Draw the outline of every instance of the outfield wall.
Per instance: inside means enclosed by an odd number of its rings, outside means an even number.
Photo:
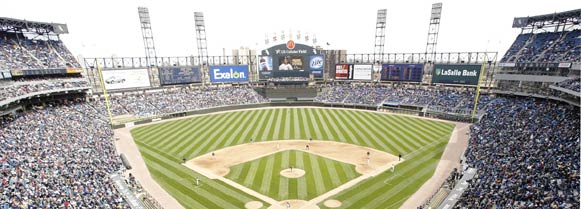
[[[114,129],[129,127],[142,124],[145,124],[157,121],[203,114],[227,111],[233,110],[248,109],[268,107],[285,107],[302,106],[325,107],[339,108],[356,109],[379,111],[386,111],[405,114],[414,115],[422,117],[435,118],[454,121],[467,122],[475,122],[479,119],[477,117],[472,121],[471,116],[450,114],[435,112],[430,112],[418,111],[407,109],[383,107],[379,107],[374,105],[354,104],[336,103],[326,103],[307,101],[277,101],[268,103],[252,104],[241,105],[223,106],[183,112],[172,113],[158,117],[151,117],[127,123],[115,124],[111,127]]]
[[[303,102],[299,101],[297,102],[277,102],[254,104],[241,105],[225,106],[196,110],[185,112],[172,113],[158,117],[149,118],[128,123],[120,124],[115,124],[111,127],[114,129],[129,127],[142,124],[145,124],[157,121],[196,115],[227,111],[234,110],[247,109],[267,107],[281,107],[304,106],[325,107],[346,108],[355,109],[378,110],[377,106],[364,105],[350,104],[343,104],[325,103],[306,101]]]

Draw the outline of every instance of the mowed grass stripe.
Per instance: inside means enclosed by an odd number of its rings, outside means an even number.
[[[269,124],[266,124],[265,126],[265,122],[270,120],[274,111],[270,110],[264,110],[264,114],[259,118],[259,122],[256,127],[254,127],[250,130],[252,130],[251,134],[252,138],[253,138],[258,141],[264,141],[264,137],[265,133],[267,130],[266,126],[269,126]]]
[[[288,191],[287,189],[288,197],[285,199],[296,199],[298,198],[297,187],[297,180],[293,178],[281,178],[286,180],[288,183]],[[305,168],[299,167],[297,165],[296,158],[297,152],[295,151],[289,151],[289,161],[294,170],[294,168],[304,169]]]
[[[250,120],[245,120],[243,125],[239,127],[239,130],[243,130],[243,132],[241,133],[231,134],[231,138],[235,140],[233,144],[229,144],[225,145],[225,146],[242,144],[246,142],[245,140],[249,138],[254,139],[252,140],[256,141],[258,140],[254,137],[252,136],[248,136],[252,129],[252,132],[257,132],[257,128],[256,124],[259,120],[264,114],[265,110],[259,110],[258,112],[254,112],[248,119]]]
[[[420,118],[407,118],[411,121],[426,125],[428,125],[432,126],[441,131],[444,132],[448,131],[450,128],[455,126],[453,123],[449,122],[435,121],[422,119]]]
[[[213,123],[212,123],[210,127],[199,130],[196,130],[199,132],[191,136],[182,136],[184,137],[188,137],[192,140],[186,145],[178,146],[170,151],[171,153],[179,152],[179,155],[184,155],[188,152],[190,156],[197,156],[201,154],[206,153],[209,151],[206,146],[211,143],[216,143],[213,139],[220,131],[219,130],[226,124],[230,117],[236,117],[241,112],[236,112],[234,113],[227,113],[228,115]]]
[[[283,167],[287,169],[288,165],[283,165],[282,162],[282,154],[277,154],[275,155],[274,156],[274,162],[275,162],[272,170],[271,171],[271,176],[275,177],[273,176],[279,175],[280,171],[283,170]],[[270,180],[271,184],[270,185],[269,192],[278,192],[279,190],[279,184],[278,184],[273,181],[277,180],[273,178],[273,179]]]
[[[384,115],[375,114],[371,114],[367,115],[364,114],[363,116],[368,116],[370,120],[373,120],[377,122],[385,129],[384,133],[388,135],[390,139],[393,139],[391,141],[399,145],[403,150],[398,150],[398,152],[403,152],[405,153],[410,152],[418,148],[414,147],[408,143],[407,142],[408,138],[407,135],[404,135],[400,134],[398,129],[390,122],[390,118]]]
[[[298,113],[300,109],[297,109],[293,108],[292,110],[291,108],[292,113],[291,122],[294,126],[292,132],[292,138],[295,139],[301,139],[299,138],[305,139],[305,131],[304,126],[301,126],[301,122],[298,121],[302,120],[302,119]]]
[[[365,121],[371,126],[379,128],[378,133],[382,136],[381,140],[385,142],[389,146],[393,147],[392,150],[394,154],[404,151],[411,152],[411,148],[406,145],[401,138],[393,134],[393,129],[384,121],[389,119],[385,117],[378,117],[374,116],[375,114],[368,113],[366,114],[358,114],[359,117],[362,118],[362,121]],[[386,151],[388,150],[383,150]]]
[[[279,187],[278,194],[276,199],[279,200],[283,200],[287,198],[288,194],[289,187],[288,183],[288,179],[284,178],[280,178],[279,181]],[[280,154],[282,154],[281,163],[283,169],[287,168],[291,165],[289,159],[289,151],[285,151]]]
[[[345,111],[346,114],[354,123],[367,128],[366,134],[374,140],[377,145],[378,143],[377,149],[385,151],[389,153],[396,154],[396,150],[400,150],[402,149],[398,144],[393,142],[395,140],[392,138],[390,138],[383,133],[381,129],[384,127],[377,123],[377,121],[370,120],[363,118],[362,114],[370,114],[366,113],[358,114],[352,111]]]
[[[430,129],[434,130],[436,135],[443,135],[448,134],[451,127],[454,127],[454,124],[439,122],[436,123],[431,121],[418,119],[419,118],[411,118],[401,117],[401,119],[407,121],[408,123],[412,123],[425,129]],[[446,125],[442,127],[438,126],[440,125],[442,124]]]
[[[210,129],[213,131],[206,131],[206,133],[211,133],[211,135],[204,137],[200,137],[197,141],[203,141],[203,143],[197,146],[193,149],[194,153],[203,153],[215,150],[217,144],[223,143],[218,137],[218,136],[226,132],[232,128],[241,117],[240,116],[248,112],[245,111],[241,112],[236,112],[232,113],[230,117],[225,121],[221,123],[217,124],[217,128]],[[227,129],[223,128],[225,127],[230,127]]]
[[[401,140],[403,140],[408,144],[415,149],[416,149],[422,146],[423,145],[418,142],[419,141],[419,137],[415,132],[411,133],[407,130],[408,128],[409,127],[404,127],[403,125],[396,121],[396,118],[390,115],[386,116],[390,118],[390,120],[386,120],[386,122],[390,123],[391,126],[396,128],[398,131],[394,133],[401,136]]]
[[[340,138],[337,133],[333,132],[329,127],[330,121],[323,115],[323,111],[324,110],[316,108],[318,109],[313,109],[314,114],[315,114],[314,118],[315,118],[318,125],[321,129],[318,130],[321,131],[321,132],[324,138],[324,140],[336,139]],[[341,137],[340,141],[344,141],[346,139],[342,138]]]
[[[186,144],[190,144],[192,139],[189,137],[193,136],[192,132],[193,133],[202,129],[208,128],[210,125],[215,123],[215,122],[227,117],[228,116],[219,116],[213,117],[195,122],[189,122],[180,126],[168,129],[164,131],[159,131],[161,135],[155,143],[162,150],[171,151],[169,152],[175,153],[177,149],[176,148],[185,146]],[[169,138],[172,133],[176,137]],[[151,137],[159,137],[154,135]]]
[[[332,187],[334,187],[339,185],[342,183],[341,180],[342,179],[339,175],[332,161],[329,161],[331,160],[321,158],[323,161],[323,165],[322,163],[323,168],[327,168],[322,170],[326,171],[325,170],[327,171],[325,176],[326,176],[329,181],[331,182]]]
[[[300,112],[299,116],[300,118],[298,122],[301,123],[303,128],[301,132],[301,138],[307,139],[308,138],[312,139],[314,137],[312,133],[314,132],[311,129],[315,128],[313,126],[313,121],[312,123],[311,117],[307,117],[305,114],[306,110],[301,108],[302,109],[298,109],[298,112]]]
[[[433,127],[421,127],[416,124],[416,123],[409,121],[403,119],[405,118],[398,117],[394,117],[394,120],[400,124],[405,127],[409,135],[415,136],[419,144],[425,145],[430,143],[430,139],[437,138],[439,134],[435,134],[432,132],[438,132],[437,130],[432,128]]]
[[[308,117],[308,121],[312,124],[311,129],[310,131],[313,137],[313,138],[322,140],[323,139],[328,139],[328,136],[322,134],[321,131],[324,131],[320,125],[319,124],[318,118],[315,117],[317,116],[313,113],[312,108],[309,108],[304,110],[305,117],[309,116]]]
[[[142,136],[148,136],[159,131],[164,130],[169,127],[174,127],[176,124],[193,120],[195,118],[190,118],[192,119],[187,119],[181,120],[171,121],[158,124],[148,125],[132,129],[131,132],[136,138],[142,138]]]
[[[277,117],[276,123],[278,123],[280,124],[278,128],[274,130],[275,133],[271,139],[285,139],[284,132],[286,128],[285,124],[287,124],[286,117],[287,113],[286,115],[287,110],[285,109],[278,109],[279,112],[280,110],[280,115],[278,119]]]
[[[319,117],[316,118],[321,118],[321,122],[325,122],[322,124],[325,131],[330,133],[329,138],[326,139],[337,139],[342,142],[346,142],[347,140],[344,135],[340,132],[340,130],[332,119],[327,115],[327,111],[329,111],[330,110],[322,109],[315,109],[319,116]]]
[[[238,131],[240,131],[240,125],[244,121],[246,121],[250,118],[246,116],[252,112],[248,111],[244,111],[243,114],[239,115],[234,118],[232,118],[228,124],[224,126],[223,127],[219,133],[215,138],[211,138],[210,140],[215,140],[216,142],[211,144],[211,145],[208,150],[216,150],[217,148],[226,147],[231,136],[234,134],[238,136]],[[248,141],[249,143],[249,139],[244,139]]]
[[[352,134],[359,141],[361,145],[368,147],[375,147],[379,148],[380,147],[385,149],[387,147],[382,147],[381,144],[374,140],[376,139],[376,138],[370,135],[369,135],[371,131],[369,127],[363,126],[359,123],[353,118],[349,117],[349,116],[346,110],[341,110],[340,114],[336,114],[336,118],[337,117],[342,121],[341,125],[345,125],[346,123],[348,126],[344,128],[349,131],[351,136]]]
[[[170,128],[165,130],[161,130],[147,136],[146,137],[150,138],[151,144],[157,146],[168,145],[173,146],[178,143],[181,142],[179,136],[184,135],[181,133],[186,133],[190,131],[190,130],[194,130],[204,124],[203,122],[201,123],[200,121],[210,121],[216,117],[207,117],[209,118],[198,119],[198,118],[188,121],[180,121]],[[193,125],[196,128],[192,128]],[[168,130],[174,130],[172,131],[166,131]],[[166,149],[164,146],[162,149]]]
[[[273,118],[269,121],[270,127],[269,133],[266,137],[265,139],[271,140],[273,139],[277,139],[274,137],[278,137],[278,132],[280,128],[281,124],[282,113],[281,109],[276,109],[272,111],[276,112],[275,113]]]
[[[292,114],[290,113],[290,109],[286,109],[284,112],[284,116],[282,121],[284,121],[284,128],[282,132],[281,130],[282,135],[281,139],[290,139],[291,137],[291,120]]]
[[[277,175],[272,171],[276,171],[274,169],[275,159],[273,155],[269,155],[263,170],[261,171],[263,174],[259,192],[263,194],[269,194],[270,190],[270,187],[273,175]]]
[[[232,131],[228,134],[226,135],[225,140],[226,138],[225,143],[218,147],[228,147],[234,145],[245,143],[249,142],[250,139],[243,135],[244,132],[247,132],[247,128],[249,128],[249,124],[255,121],[254,119],[259,115],[259,111],[249,111],[249,115],[243,116],[241,121],[236,124],[235,125],[234,131]]]
[[[337,116],[337,112],[342,110],[326,110],[327,114],[326,115],[331,121],[335,121],[336,122],[332,124],[338,124],[334,127],[338,128],[336,129],[340,134],[341,132],[341,136],[345,137],[345,141],[352,144],[367,146],[364,142],[359,136],[354,136],[357,135],[353,133],[353,127],[351,126],[355,125],[350,121],[346,121],[341,118]],[[348,126],[345,125],[347,124]]]
[[[307,199],[307,191],[308,189],[307,184],[306,177],[302,177],[297,179],[297,199]],[[296,159],[296,163],[298,168],[301,168],[305,170],[305,172],[312,172],[313,171],[308,171],[304,163],[304,156],[309,154],[302,152],[297,152]],[[309,174],[305,173],[305,176]]]
[[[251,185],[260,185],[262,184],[262,180],[263,178],[264,180],[267,167],[268,160],[263,160],[259,161],[256,162],[260,162],[258,164],[258,169],[252,182]]]
[[[202,116],[179,120],[170,121],[156,124],[143,126],[138,128],[132,129],[132,134],[134,130],[136,135],[136,137],[147,136],[151,135],[152,133],[156,133],[169,127],[175,127],[177,123],[178,124],[182,123],[183,122],[191,122],[197,120],[201,118],[207,118],[212,116],[206,115]]]
[[[246,173],[246,175],[244,181],[243,180],[245,186],[253,185],[259,166],[259,161],[254,161],[252,162],[251,162],[248,170]]]
[[[308,158],[305,160],[310,160],[311,168],[310,166],[309,170],[312,171],[314,179],[314,187],[317,192],[317,194],[320,194],[324,192],[326,187],[325,182],[324,176],[323,175],[319,169],[320,167],[318,160],[313,156],[310,155],[305,157]]]
[[[195,126],[183,128],[187,130],[187,131],[180,135],[176,137],[178,139],[169,142],[166,149],[161,149],[171,153],[179,153],[183,155],[183,150],[189,151],[188,146],[192,146],[199,141],[197,137],[198,137],[206,132],[204,131],[212,128],[228,118],[228,114],[217,116],[203,123],[196,123],[198,124],[202,124],[202,126],[193,125]],[[175,129],[170,129],[166,131],[170,133],[178,131]]]

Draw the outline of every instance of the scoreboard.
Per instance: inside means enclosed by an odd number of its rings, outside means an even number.
[[[423,68],[423,64],[383,64],[381,72],[381,80],[392,81],[402,81],[421,82],[422,80]]]
[[[172,67],[168,68],[159,68],[160,78],[161,85],[171,85],[180,84],[197,83],[202,81],[199,68],[195,67]]]

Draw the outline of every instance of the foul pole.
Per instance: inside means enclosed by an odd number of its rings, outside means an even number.
[[[102,71],[100,66],[98,62],[96,62],[97,68],[99,75],[101,86],[103,92],[105,97],[105,102],[109,118],[110,125],[112,126],[113,124],[112,113],[111,113],[109,96],[107,92],[102,74]]]
[[[483,62],[481,66],[480,74],[476,90],[474,105],[471,117],[472,124],[474,121],[474,119],[476,114],[477,108],[480,92],[480,87],[482,80],[483,76],[485,73],[486,66],[487,60],[487,54],[485,54],[483,58]]]

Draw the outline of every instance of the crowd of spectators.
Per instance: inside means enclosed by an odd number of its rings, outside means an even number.
[[[0,173],[0,207],[5,208],[129,208],[109,178],[110,174],[121,169],[122,165],[116,154],[112,139],[112,132],[107,122],[99,119],[98,112],[85,103],[72,103],[50,106],[43,108],[36,108],[30,112],[22,113],[14,117],[5,116],[0,119],[0,160],[1,164]]]
[[[309,81],[310,78],[306,77],[281,77],[277,78],[269,78],[268,81],[273,82],[291,82],[302,81],[306,82]]]
[[[579,161],[580,156],[579,147],[580,132],[579,127],[580,122],[579,109],[573,106],[560,104],[546,100],[527,98],[500,98],[492,101],[480,122],[471,128],[469,144],[466,153],[466,161],[470,167],[478,168],[476,177],[471,180],[469,186],[455,207],[460,209],[469,208],[578,208],[580,203],[579,188]]]
[[[577,92],[581,92],[581,78],[577,77],[569,79],[568,79],[564,81],[557,83],[557,86],[567,89]]]
[[[249,104],[264,103],[269,101],[260,95],[250,87],[209,87],[201,88],[175,87],[177,88],[167,89],[155,92],[135,94],[112,95],[110,99],[111,109],[112,115],[132,115],[142,117],[167,114],[194,110],[221,106]],[[102,98],[95,101],[94,105],[95,109],[101,110],[103,115],[107,115],[105,112],[105,100]]]
[[[80,66],[72,54],[64,45],[62,41],[58,40],[52,40],[30,39],[23,35],[10,32],[0,32],[0,67],[6,69],[42,69],[51,68],[80,67]]]
[[[397,106],[402,105],[427,107],[429,111],[436,112],[443,112],[467,115],[471,113],[473,109],[475,95],[474,90],[463,90],[459,88],[434,88],[411,86],[413,87],[395,87],[377,84],[365,84],[361,85],[349,84],[341,85],[327,86],[314,100],[318,102],[356,104],[371,105],[378,106],[384,104],[392,106]],[[490,94],[480,94],[477,110],[482,110],[493,98]]]
[[[54,90],[61,90],[80,87],[88,87],[89,85],[88,81],[83,79],[73,78],[61,78],[57,79],[49,79],[27,80],[23,80],[12,82],[8,82],[7,85],[0,85],[0,103],[6,100],[11,98],[15,98],[20,96],[31,95],[37,93],[41,93]]]
[[[580,41],[578,37],[581,36],[581,30],[573,30],[571,31],[550,32],[534,34],[520,34],[501,60],[501,62],[517,62],[521,63],[532,62],[546,63],[561,62],[568,62],[579,61],[579,57],[581,50]]]

